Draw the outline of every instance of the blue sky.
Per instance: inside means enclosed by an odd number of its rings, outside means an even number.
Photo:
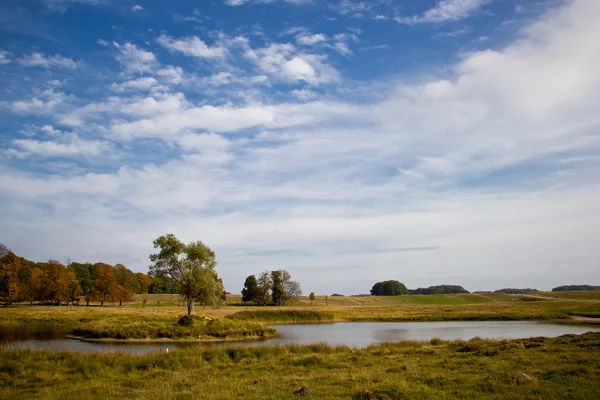
[[[21,255],[34,259],[121,262],[136,271],[147,271],[153,238],[171,231],[185,241],[201,239],[215,249],[227,290],[238,293],[246,276],[263,270],[288,269],[308,293],[366,293],[377,280],[398,279],[410,287],[460,283],[471,291],[525,286],[545,289],[562,284],[598,283],[596,246],[600,238],[598,199],[600,75],[599,2],[592,0],[448,0],[406,1],[226,0],[220,1],[4,0],[0,18],[0,241]]]

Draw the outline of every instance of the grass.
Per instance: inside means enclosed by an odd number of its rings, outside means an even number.
[[[276,329],[268,328],[262,323],[250,321],[217,319],[213,320],[205,320],[198,318],[191,325],[187,326],[178,325],[175,321],[155,320],[148,321],[140,319],[118,323],[113,320],[93,321],[74,329],[73,335],[91,339],[104,339],[108,338],[121,340],[134,339],[176,339],[199,340],[228,339],[259,338],[273,337]]]
[[[321,344],[298,346],[199,350],[188,349],[166,353],[153,353],[141,356],[118,353],[94,354],[63,352],[0,349],[0,399],[148,399],[290,399],[299,397],[292,393],[304,385],[314,391],[313,397],[323,399],[553,399],[600,399],[600,333],[589,333],[584,335],[568,335],[554,339],[538,338],[498,341],[477,339],[447,342],[436,339],[426,342],[405,342],[375,345],[359,350],[346,347],[332,347]]]
[[[252,310],[240,311],[226,316],[225,318],[237,320],[241,320],[262,321],[272,323],[288,323],[292,324],[301,323],[314,323],[333,322],[334,316],[332,312],[300,309],[293,310],[287,309],[283,310],[275,309],[268,309],[266,310]]]

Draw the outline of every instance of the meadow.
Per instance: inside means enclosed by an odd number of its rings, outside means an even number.
[[[600,315],[600,291],[578,294],[561,293],[563,297],[556,298],[545,295],[469,294],[390,296],[341,297],[317,296],[312,303],[305,295],[286,306],[255,306],[242,303],[240,295],[228,295],[226,303],[218,308],[197,306],[194,314],[215,319],[234,319],[275,323],[362,321],[424,321],[479,320],[569,320],[574,316],[591,316]],[[146,295],[135,295],[133,303],[112,304],[85,306],[46,306],[19,304],[0,309],[0,323],[47,323],[88,324],[95,321],[120,325],[142,320],[149,323],[174,323],[187,312],[179,295]]]
[[[364,349],[355,349],[342,346],[332,347],[322,344],[298,346],[197,350],[189,349],[166,353],[153,353],[141,356],[118,353],[81,354],[73,352],[18,350],[0,350],[0,399],[179,399],[278,399],[297,398],[296,391],[322,399],[593,399],[600,398],[600,333],[589,333],[582,335],[568,335],[553,339],[537,338],[498,341],[477,339],[447,342],[436,339],[426,342],[404,342],[377,344]]]

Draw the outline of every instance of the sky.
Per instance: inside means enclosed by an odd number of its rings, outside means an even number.
[[[201,1],[83,0],[3,0],[0,6],[0,242],[25,258],[121,263],[137,272],[147,272],[154,238],[170,232],[185,242],[201,240],[215,251],[226,290],[239,294],[246,276],[266,270],[287,269],[308,294],[366,294],[376,281],[396,279],[413,288],[456,283],[471,291],[518,287],[546,289],[565,284],[600,284],[600,112],[600,2],[596,0],[205,0]]]

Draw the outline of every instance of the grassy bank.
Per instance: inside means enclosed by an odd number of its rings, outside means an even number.
[[[172,339],[201,340],[228,339],[259,338],[273,337],[276,333],[274,329],[266,327],[264,323],[250,321],[217,319],[218,320],[205,320],[198,318],[191,324],[187,326],[178,324],[171,320],[156,320],[146,321],[141,319],[118,323],[112,320],[95,321],[83,324],[79,327],[74,329],[73,335],[90,339],[106,339],[106,338],[123,340],[132,339]]]
[[[254,348],[198,350],[193,349],[136,356],[124,354],[82,354],[70,352],[15,350],[0,350],[0,398],[59,399],[151,398],[156,399],[225,399],[240,398],[253,399],[298,398],[292,393],[305,385],[314,393],[312,397],[326,399],[453,399],[457,398],[498,399],[564,399],[600,399],[600,333],[589,333],[581,336],[569,335],[552,339],[539,338],[505,341],[480,340],[445,342],[435,339],[427,343],[409,342],[374,345],[362,350],[321,345]]]
[[[267,309],[265,310],[252,310],[240,311],[226,316],[227,319],[250,321],[261,321],[271,323],[288,323],[292,324],[309,323],[317,323],[334,322],[334,316],[333,312],[299,309],[286,309],[282,310],[276,309]]]

